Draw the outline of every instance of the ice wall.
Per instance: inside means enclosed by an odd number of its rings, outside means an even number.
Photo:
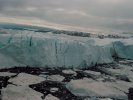
[[[6,67],[19,66],[28,65],[34,67],[47,67],[45,66],[52,67],[63,67],[70,68],[68,67],[83,68],[88,67],[96,64],[109,63],[113,62],[113,60],[112,56],[115,52],[120,57],[124,58],[133,59],[133,43],[128,44],[123,40],[110,40],[106,39],[104,40],[92,38],[78,37],[63,35],[44,34],[34,34],[24,33],[22,34],[0,34],[0,67]]]

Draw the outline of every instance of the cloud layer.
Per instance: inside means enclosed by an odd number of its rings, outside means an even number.
[[[133,1],[131,0],[0,0],[0,17],[9,17],[31,19],[38,19],[44,21],[42,20],[59,24],[74,26],[92,29],[106,30],[111,31],[128,31],[132,32],[133,30],[133,15],[132,11],[133,9],[133,5],[132,7]]]

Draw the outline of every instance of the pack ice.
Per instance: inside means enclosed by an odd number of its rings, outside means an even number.
[[[28,66],[39,67],[47,67],[45,66],[52,67],[63,67],[68,68],[72,67],[77,68],[83,68],[95,65],[96,64],[110,63],[114,61],[113,60],[112,56],[116,56],[121,58],[132,59],[133,59],[133,42],[132,38],[124,39],[110,39],[108,38],[104,39],[94,38],[82,37],[70,36],[63,34],[55,34],[49,33],[45,34],[41,33],[27,32],[23,31],[25,32],[20,32],[17,34],[10,34],[12,33],[4,34],[0,34],[0,67],[23,66],[30,65]]]

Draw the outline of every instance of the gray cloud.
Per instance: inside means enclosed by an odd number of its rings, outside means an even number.
[[[11,17],[15,17],[32,18],[36,18],[41,20],[45,20],[56,23],[68,25],[81,27],[88,28],[104,30],[117,31],[133,31],[133,15],[132,11],[133,9],[133,5],[132,7],[133,1],[131,0],[0,0],[0,16]]]

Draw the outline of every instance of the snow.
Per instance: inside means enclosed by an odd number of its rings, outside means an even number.
[[[79,96],[83,96],[98,97],[103,97],[118,98],[122,98],[127,99],[127,98],[126,94],[118,89],[115,88],[111,85],[105,82],[89,82],[88,80],[84,80],[84,79],[82,80],[71,80],[70,83],[68,83],[66,87],[68,87],[66,88],[70,90],[68,91],[71,91],[74,95]]]
[[[120,80],[118,81],[109,83],[108,81],[108,85],[110,85],[115,88],[117,88],[117,89],[126,93],[130,92],[129,91],[129,88],[132,87],[133,87],[133,83],[129,82],[121,81]]]
[[[15,77],[8,80],[10,82],[16,85],[27,86],[32,84],[36,84],[46,80],[45,78],[37,76],[24,73],[21,73],[19,74]]]
[[[70,36],[62,34],[58,34],[46,33],[42,34],[42,33],[22,31],[15,34],[15,30],[13,35],[9,30],[8,34],[0,34],[0,68],[8,67],[29,65],[30,66],[37,67],[35,66],[43,67],[47,66],[52,67],[63,67],[68,68],[72,67],[77,68],[85,68],[89,66],[92,66],[96,64],[109,63],[113,62],[113,58],[112,57],[115,53],[120,57],[129,59],[133,59],[133,39],[105,39],[82,37]]]
[[[16,74],[16,73],[4,72],[0,72],[0,76],[4,77],[9,76],[9,77],[17,75]]]
[[[75,76],[78,74],[74,71],[72,70],[64,70],[62,71],[65,75],[66,74],[72,75],[71,74]]]
[[[47,76],[49,75],[41,74],[38,76],[45,78],[49,77]]]
[[[101,100],[112,100],[114,99],[106,98],[104,99],[98,99]]]
[[[119,63],[127,64],[128,63],[133,63],[133,61],[131,60],[127,60],[129,59],[125,60],[119,61]]]
[[[48,94],[45,98],[44,100],[60,100],[58,98],[50,94]]]
[[[101,98],[98,99],[94,97],[92,98],[87,98],[83,100],[114,100],[110,98],[106,98],[100,99]]]
[[[131,71],[133,68],[130,66],[119,64],[117,65],[121,68],[120,69],[116,69],[106,68],[105,69],[111,73],[113,73],[111,74],[116,76],[117,75],[124,75],[129,78],[130,81],[133,82],[133,72]]]
[[[89,75],[95,78],[97,78],[101,76],[101,74],[102,73],[93,71],[87,70],[86,70],[83,72],[87,75]]]
[[[61,82],[66,78],[64,76],[58,75],[51,75],[47,77],[47,80],[56,81]]]
[[[32,89],[27,86],[18,86],[8,85],[7,87],[2,89],[1,92],[2,96],[2,100],[43,100],[40,98],[44,95],[40,93],[35,91],[35,90]]]

